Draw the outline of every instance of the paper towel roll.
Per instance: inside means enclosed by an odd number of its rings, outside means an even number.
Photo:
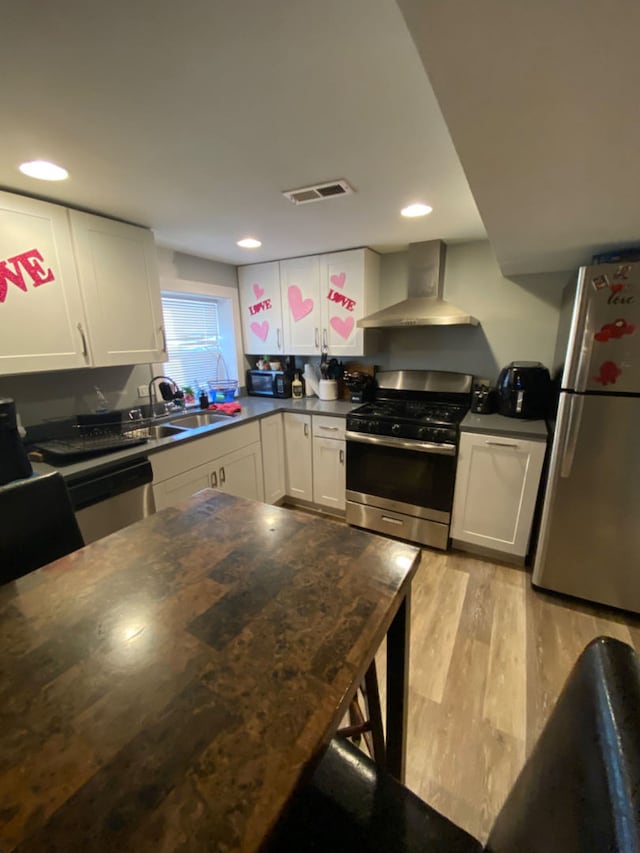
[[[303,376],[305,381],[306,396],[319,395],[319,390],[318,381],[312,367],[309,363],[305,363]]]

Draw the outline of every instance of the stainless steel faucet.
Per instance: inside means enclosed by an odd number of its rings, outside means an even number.
[[[154,383],[159,380],[165,380],[173,385],[173,399],[170,401],[165,401],[165,413],[171,410],[169,406],[176,408],[184,408],[184,395],[176,382],[172,378],[165,375],[158,375],[152,377],[148,385],[148,393],[150,402],[151,414],[151,418],[155,417],[155,406],[157,402],[157,397],[155,390]]]

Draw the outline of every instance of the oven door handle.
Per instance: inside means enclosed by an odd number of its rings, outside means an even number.
[[[428,442],[423,442],[416,440],[409,440],[387,436],[369,435],[347,431],[345,435],[346,440],[366,444],[401,449],[410,450],[418,452],[452,456],[456,456],[456,446],[451,444]]]

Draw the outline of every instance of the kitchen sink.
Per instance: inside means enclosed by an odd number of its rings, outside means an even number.
[[[233,416],[212,412],[201,412],[199,413],[186,415],[179,418],[173,418],[172,423],[177,427],[182,429],[186,428],[190,429],[204,426],[219,422],[225,421],[229,422]]]
[[[160,439],[182,434],[186,431],[187,427],[181,427],[177,425],[165,424],[167,425],[155,425],[145,428],[149,438],[154,439]]]

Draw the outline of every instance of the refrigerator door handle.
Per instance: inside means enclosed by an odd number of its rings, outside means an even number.
[[[559,471],[560,477],[565,479],[570,476],[573,465],[580,427],[584,403],[584,397],[577,395],[570,395],[568,402],[567,425]]]
[[[579,392],[584,392],[587,387],[591,365],[593,349],[593,333],[592,304],[589,302],[584,318],[584,325],[582,331],[582,339],[580,342],[580,348],[576,372],[575,383],[575,390]]]

